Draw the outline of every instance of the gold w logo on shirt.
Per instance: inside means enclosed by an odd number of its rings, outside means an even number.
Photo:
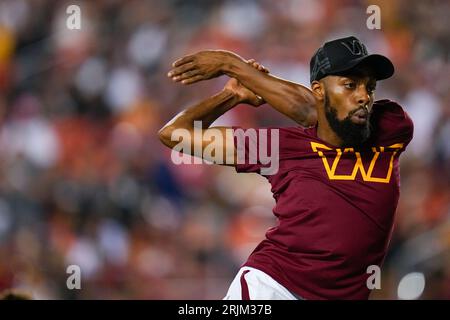
[[[364,167],[360,152],[355,152],[353,148],[347,148],[343,149],[339,148],[334,149],[322,144],[314,142],[310,142],[313,151],[317,153],[321,157],[325,169],[330,180],[354,180],[359,170],[364,181],[368,182],[389,183],[392,174],[394,158],[395,156],[403,146],[403,143],[399,143],[386,147],[372,147],[373,155],[369,165],[368,170]],[[386,177],[382,178],[372,176],[373,171],[378,158],[382,152],[392,152]],[[343,153],[348,152],[354,154],[356,158],[356,162],[354,166],[351,174],[346,175],[336,174],[339,162]],[[322,151],[318,149],[329,151],[336,150],[336,155],[331,166],[331,168],[326,157]]]

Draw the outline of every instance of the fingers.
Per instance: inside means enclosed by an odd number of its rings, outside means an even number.
[[[256,96],[256,101],[255,105],[256,107],[266,103],[264,99],[261,97],[257,95]]]
[[[186,72],[195,68],[195,64],[191,62],[189,62],[173,69],[168,73],[168,76],[172,78],[180,75]]]
[[[253,63],[253,66],[258,69],[258,70],[263,72],[265,73],[269,73],[269,70],[262,65],[258,63],[254,62],[256,63]]]
[[[246,62],[254,68],[265,73],[269,73],[269,70],[261,64],[260,63],[255,61],[255,59],[250,59]]]
[[[173,80],[177,82],[191,78],[195,76],[200,75],[200,71],[198,70],[192,70],[185,72],[180,75],[172,77],[172,81]]]
[[[189,55],[184,57],[183,57],[179,59],[172,63],[172,67],[176,67],[180,66],[189,62],[192,62],[194,59],[194,55]]]
[[[256,95],[253,97],[248,101],[247,101],[250,105],[254,107],[258,107],[266,103],[266,101],[261,97]]]
[[[204,78],[199,69],[196,69],[196,65],[193,62],[193,56],[186,56],[174,62],[172,65],[175,69],[170,70],[168,74],[167,74],[173,81],[188,85],[188,84],[192,84],[199,81],[204,80]]]
[[[187,85],[192,84],[199,81],[203,80],[203,76],[201,75],[197,75],[195,76],[194,76],[190,78],[182,80],[181,83]]]

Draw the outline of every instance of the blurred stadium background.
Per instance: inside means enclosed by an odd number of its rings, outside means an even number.
[[[414,140],[402,158],[401,196],[391,249],[382,269],[381,290],[374,290],[371,299],[398,299],[399,280],[413,271],[425,277],[425,288],[419,299],[450,299],[450,44],[449,1],[324,1],[302,0],[221,1],[181,0],[156,1],[134,0],[62,1],[40,0],[0,0],[0,289],[17,288],[30,292],[35,299],[221,299],[240,265],[275,221],[271,213],[273,202],[268,184],[258,175],[237,175],[232,168],[203,165],[175,166],[170,160],[170,152],[157,140],[156,131],[176,113],[196,101],[220,90],[226,79],[221,78],[187,87],[172,83],[166,76],[172,61],[180,56],[203,49],[222,48],[262,62],[273,74],[305,84],[309,83],[309,60],[316,47],[330,38],[351,34],[357,35],[367,43],[370,51],[379,51],[391,57],[396,66],[396,76],[378,86],[377,98],[388,98],[401,102],[416,123]],[[289,126],[295,124],[266,106],[257,109],[241,105],[217,121],[246,127],[274,125]],[[82,31],[66,29],[66,7],[71,4],[79,4],[82,14]],[[366,9],[369,4],[380,5],[382,19],[381,30],[368,30]],[[82,271],[81,290],[68,290],[66,268],[72,264],[80,265]],[[409,281],[404,287],[407,296],[420,284]]]

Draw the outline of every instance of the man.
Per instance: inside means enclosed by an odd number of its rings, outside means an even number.
[[[369,267],[381,266],[387,251],[393,228],[395,213],[399,197],[399,157],[413,137],[413,122],[399,105],[389,100],[374,101],[375,82],[391,77],[395,69],[388,58],[380,55],[369,55],[364,45],[354,36],[326,42],[312,57],[310,65],[311,90],[303,86],[277,78],[259,71],[235,54],[224,51],[205,51],[182,58],[174,63],[169,75],[173,80],[188,84],[225,74],[231,77],[223,91],[182,112],[159,131],[160,139],[171,148],[177,144],[170,137],[176,128],[192,130],[194,121],[202,121],[203,131],[212,130],[210,123],[242,101],[257,106],[264,101],[302,126],[267,129],[278,132],[279,149],[272,152],[278,152],[279,168],[277,172],[264,175],[271,184],[276,204],[273,211],[279,222],[277,226],[268,230],[265,238],[252,253],[240,270],[230,287],[225,299],[368,299],[370,292],[367,283]],[[269,135],[269,139],[257,139],[257,150],[250,148],[252,141],[245,142],[246,159],[254,153],[258,161],[241,163],[236,155],[239,143],[237,134],[232,138],[224,134],[222,163],[233,164],[238,172],[262,172],[263,166],[258,149],[273,145]],[[209,143],[192,137],[190,145],[204,148]],[[223,133],[230,128],[219,127]]]

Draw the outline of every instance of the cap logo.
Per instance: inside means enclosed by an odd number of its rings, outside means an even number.
[[[314,60],[314,64],[311,73],[314,77],[315,78],[318,74],[320,72],[324,73],[325,71],[326,70],[331,68],[331,64],[329,58],[325,57],[319,58],[324,55],[323,54],[323,50],[321,47],[318,51]]]
[[[345,46],[353,55],[358,55],[367,54],[367,52],[364,46],[357,40],[354,39],[350,42],[352,43],[341,42],[341,44]]]

